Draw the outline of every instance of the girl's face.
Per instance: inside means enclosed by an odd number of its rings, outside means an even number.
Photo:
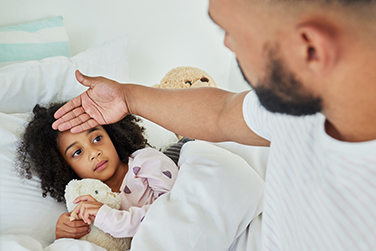
[[[77,134],[73,134],[69,131],[60,132],[57,140],[58,144],[58,148],[60,153],[68,164],[80,178],[89,178],[98,179],[106,183],[112,178],[122,165],[127,165],[121,162],[116,150],[108,134],[102,126],[98,126],[94,128]]]

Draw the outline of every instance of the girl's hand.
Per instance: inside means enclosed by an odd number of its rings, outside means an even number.
[[[76,79],[83,85],[89,87],[87,91],[70,101],[59,109],[55,114],[56,121],[52,125],[53,129],[63,131],[71,129],[72,134],[87,130],[96,126],[101,125],[114,123],[122,119],[129,113],[126,101],[122,91],[122,85],[115,81],[102,77],[88,77],[83,75],[77,69],[76,74]]]
[[[72,212],[76,213],[80,219],[82,219],[86,224],[90,225],[94,219],[98,211],[103,205],[103,203],[101,203],[95,200],[92,196],[88,195],[83,195],[85,196],[80,196],[76,198],[73,202],[74,204],[79,203],[74,209]]]
[[[55,235],[56,239],[65,238],[73,238],[77,239],[82,237],[89,233],[90,229],[89,225],[88,225],[81,220],[69,221],[70,213],[63,213],[59,218],[56,224]]]

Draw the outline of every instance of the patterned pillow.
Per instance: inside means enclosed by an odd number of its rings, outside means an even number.
[[[51,18],[40,21],[0,28],[0,67],[6,65],[16,62],[21,62],[31,60],[39,60],[47,57],[60,56],[71,57],[71,51],[69,39],[61,16]]]

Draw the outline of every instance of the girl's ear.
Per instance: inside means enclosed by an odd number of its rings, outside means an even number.
[[[306,65],[307,69],[313,73],[319,75],[324,75],[328,73],[332,70],[335,65],[337,61],[338,53],[338,46],[336,40],[335,31],[329,27],[324,27],[318,24],[311,24],[313,23],[301,25],[297,30],[298,40],[299,46],[301,53],[301,57],[302,63]]]

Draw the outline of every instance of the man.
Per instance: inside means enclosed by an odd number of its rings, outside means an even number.
[[[124,85],[102,78],[88,78],[77,72],[76,77],[83,84],[90,87],[88,91],[64,106],[56,115],[55,129],[64,130],[72,128],[75,133],[97,125],[114,122],[129,113],[141,115],[181,135],[211,141],[234,141],[248,145],[271,146],[266,178],[262,232],[263,250],[376,250],[376,70],[376,0],[210,0],[209,15],[226,32],[224,44],[236,54],[244,75],[254,88],[254,92],[236,94],[217,89],[163,90],[134,85]]]

